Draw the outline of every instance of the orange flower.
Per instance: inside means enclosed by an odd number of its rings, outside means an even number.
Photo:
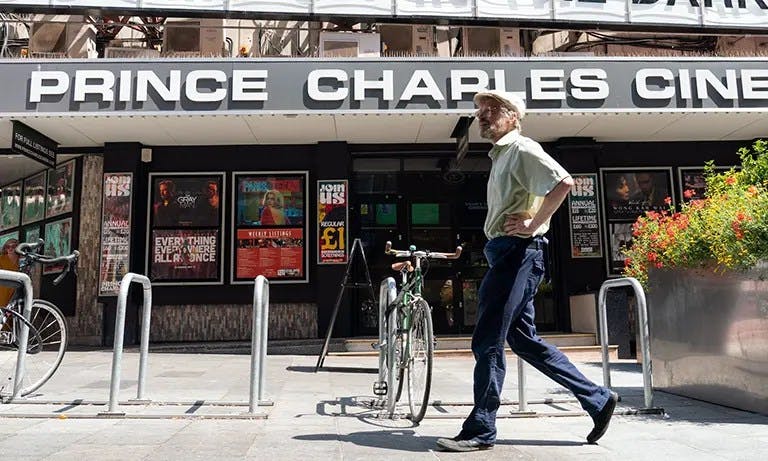
[[[728,185],[733,185],[736,183],[736,179],[733,175],[729,176],[725,179],[725,183]]]
[[[758,189],[754,185],[750,185],[747,189],[747,192],[750,197],[756,197],[758,194]]]
[[[671,205],[672,201],[671,197],[667,197],[664,199],[664,203],[668,205]]]
[[[690,199],[696,195],[696,194],[695,190],[691,189],[687,189],[689,190],[685,190],[683,195],[686,199]]]

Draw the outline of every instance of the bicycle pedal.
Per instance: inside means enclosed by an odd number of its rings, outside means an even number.
[[[0,331],[0,344],[6,344],[4,345],[12,344],[13,342],[13,337],[12,332],[8,331]]]
[[[383,381],[378,381],[373,383],[373,391],[374,395],[380,396],[384,396],[387,395],[388,390],[387,389],[387,383]]]
[[[377,351],[382,350],[382,347],[380,343],[371,343],[371,345],[372,349]]]

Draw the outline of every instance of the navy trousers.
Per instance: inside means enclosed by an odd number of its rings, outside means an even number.
[[[474,370],[474,408],[463,424],[459,438],[464,439],[473,439],[482,443],[493,444],[496,438],[496,414],[500,404],[502,388],[506,373],[505,342],[521,358],[553,380],[571,391],[586,411],[593,417],[603,408],[609,397],[609,390],[590,381],[576,368],[562,352],[538,336],[534,322],[535,313],[533,299],[545,271],[543,252],[546,242],[543,238],[529,239],[514,237],[500,237],[489,240],[484,251],[490,267],[481,284],[479,291],[478,317],[472,340],[472,348],[476,362]]]

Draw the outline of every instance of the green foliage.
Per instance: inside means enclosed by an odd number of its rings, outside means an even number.
[[[626,260],[625,274],[638,279],[642,284],[647,285],[647,272],[650,267],[707,267],[717,271],[748,269],[759,260],[768,258],[768,143],[761,140],[754,143],[751,149],[743,148],[739,150],[742,168],[715,174],[713,162],[707,162],[705,173],[707,189],[706,197],[690,201],[677,212],[672,208],[661,213],[648,212],[633,224],[633,246],[625,252]],[[693,191],[686,191],[687,196]]]

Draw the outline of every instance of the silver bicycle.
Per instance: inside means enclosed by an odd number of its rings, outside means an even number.
[[[20,395],[25,396],[40,388],[53,375],[60,365],[67,347],[68,337],[65,317],[56,305],[44,300],[34,298],[29,321],[23,315],[24,293],[18,288],[7,306],[0,307],[0,397],[10,396],[13,392],[12,385],[18,358],[19,340],[22,324],[29,329],[27,351],[25,361],[25,373],[22,379]],[[72,254],[59,257],[50,257],[39,253],[45,242],[41,239],[35,243],[20,243],[15,251],[20,255],[19,270],[28,274],[33,264],[50,265],[64,264],[64,271],[54,280],[54,284],[60,283],[69,271],[76,268],[79,253],[76,249]]]

